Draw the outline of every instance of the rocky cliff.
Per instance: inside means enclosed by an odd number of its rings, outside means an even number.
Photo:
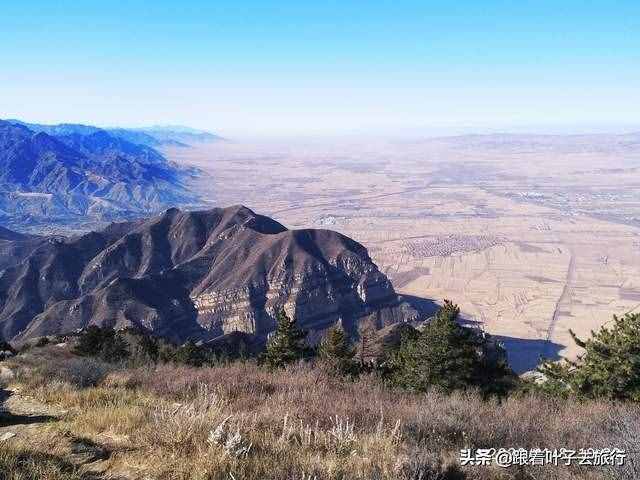
[[[416,312],[398,297],[389,281],[377,268],[362,245],[338,233],[326,230],[289,230],[274,220],[257,214],[245,207],[236,207],[189,212],[172,209],[150,219],[114,224],[102,230],[71,238],[22,236],[5,233],[0,240],[0,329],[5,338],[20,341],[36,336],[67,332],[93,324],[117,327],[134,326],[180,341],[191,339],[209,340],[234,331],[266,336],[275,326],[275,312],[282,307],[308,331],[319,331],[340,320],[347,330],[355,331],[359,322],[366,319],[382,326],[415,318]]]

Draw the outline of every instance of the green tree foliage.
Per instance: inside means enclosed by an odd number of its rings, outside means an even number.
[[[91,325],[79,336],[77,344],[74,349],[74,352],[80,355],[87,356],[99,357],[108,362],[119,362],[125,360],[129,354],[126,344],[122,338],[116,334],[115,330],[111,328],[102,328],[98,326]]]
[[[347,334],[341,326],[333,326],[327,333],[320,343],[318,350],[318,354],[321,364],[328,368],[330,372],[342,375],[353,375],[357,373],[356,362],[354,361],[355,351],[349,341]]]
[[[183,364],[194,366],[212,365],[217,362],[217,358],[213,350],[190,341],[180,346],[150,335],[146,332],[130,328],[117,331],[106,327],[90,326],[79,335],[74,351],[77,355],[96,357],[111,363],[125,362],[131,366],[136,366],[159,362]]]
[[[267,348],[263,355],[262,360],[265,365],[272,369],[279,368],[303,358],[309,353],[304,341],[306,333],[298,327],[295,319],[290,319],[283,309],[277,313],[277,326],[274,333],[267,343]]]
[[[538,370],[547,378],[540,387],[543,391],[565,395],[575,395],[587,398],[601,398],[640,401],[640,313],[627,314],[622,317],[614,316],[612,326],[604,326],[597,332],[592,332],[592,337],[586,341],[582,341],[571,331],[574,341],[586,351],[574,362],[566,360],[562,362],[544,362]]]
[[[208,364],[212,363],[212,353],[195,344],[193,341],[189,341],[174,350],[173,355],[168,358],[175,363],[176,363],[199,367]]]
[[[510,388],[515,376],[506,363],[504,352],[496,342],[490,342],[487,336],[477,331],[463,327],[457,323],[460,310],[457,305],[445,299],[444,304],[431,321],[425,325],[423,330],[410,335],[405,334],[399,346],[389,356],[388,366],[389,370],[388,377],[392,384],[414,391],[425,391],[433,386],[448,392],[476,386],[488,394],[503,394]]]

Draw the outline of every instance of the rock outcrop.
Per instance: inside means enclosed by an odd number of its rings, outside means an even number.
[[[233,332],[244,332],[264,338],[275,327],[275,311],[283,308],[307,330],[319,331],[340,320],[346,329],[354,332],[363,318],[379,327],[416,318],[417,312],[398,297],[389,281],[377,268],[362,245],[338,233],[326,230],[289,230],[279,223],[241,206],[223,209],[184,212],[174,208],[150,219],[114,224],[102,230],[71,238],[2,235],[0,246],[0,330],[5,338],[20,342],[32,337],[68,332],[93,324],[116,327],[134,326],[179,341],[188,339],[209,340]]]

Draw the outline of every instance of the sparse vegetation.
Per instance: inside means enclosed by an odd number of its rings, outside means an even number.
[[[77,467],[55,456],[42,452],[34,452],[27,449],[16,449],[9,446],[2,445],[0,448],[0,480],[89,480],[89,477],[80,473]]]
[[[517,467],[503,469],[496,467],[461,467],[458,462],[459,448],[506,447],[573,448],[592,445],[636,449],[639,436],[640,414],[636,406],[605,401],[567,401],[531,394],[497,401],[484,399],[479,393],[469,390],[445,394],[432,390],[418,394],[389,389],[375,376],[369,375],[347,382],[307,363],[295,363],[273,371],[248,361],[203,368],[165,364],[148,367],[129,368],[115,367],[93,386],[79,386],[73,377],[52,381],[44,364],[64,364],[76,357],[60,347],[33,348],[9,361],[25,393],[62,408],[69,413],[41,433],[47,438],[43,445],[59,444],[71,434],[109,447],[108,471],[115,475],[127,470],[129,478],[182,479],[202,478],[211,479],[401,479],[572,479],[637,478],[638,468],[629,462],[620,470],[561,465],[531,468],[525,473]],[[0,446],[10,480],[33,477],[16,473],[16,457],[24,453]],[[78,472],[70,471],[41,478],[76,479]],[[35,458],[45,453],[34,444],[28,454]]]
[[[92,329],[67,344],[42,343],[6,361],[21,392],[64,410],[65,415],[42,431],[40,441],[28,445],[0,443],[0,480],[36,479],[71,480],[88,478],[79,470],[62,446],[77,438],[108,453],[107,473],[125,478],[186,479],[392,479],[420,480],[623,479],[640,478],[640,466],[635,456],[640,446],[640,409],[636,403],[618,401],[635,399],[633,387],[628,394],[610,394],[610,374],[621,379],[616,385],[637,386],[636,356],[638,316],[627,316],[583,343],[587,353],[571,367],[550,367],[564,375],[550,378],[547,385],[517,389],[517,395],[505,395],[517,383],[488,338],[457,324],[458,307],[449,301],[422,330],[403,328],[404,337],[371,372],[355,360],[355,350],[342,327],[333,327],[321,341],[316,362],[302,361],[308,352],[301,329],[281,312],[276,333],[269,343],[261,366],[255,359],[225,363],[202,360],[203,348],[191,343],[178,347],[138,332]],[[624,465],[595,467],[562,464],[533,467],[462,466],[459,461],[460,448],[625,448],[629,456]],[[607,371],[607,364],[613,358],[625,368],[620,371]],[[565,396],[547,395],[561,384]],[[591,385],[587,395],[577,387]]]

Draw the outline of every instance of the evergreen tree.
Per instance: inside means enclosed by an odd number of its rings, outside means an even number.
[[[75,353],[85,356],[92,356],[99,357],[108,362],[119,362],[125,359],[130,355],[126,343],[113,328],[106,327],[102,328],[96,325],[92,325],[80,334],[77,344],[74,349]]]
[[[6,358],[13,356],[16,352],[9,343],[4,340],[2,336],[0,336],[0,360],[4,360]]]
[[[191,339],[184,344],[177,348],[173,356],[173,361],[177,363],[197,367],[203,366],[209,359],[205,349],[197,345]]]
[[[351,375],[356,373],[354,358],[355,352],[351,345],[344,329],[340,326],[333,326],[327,333],[321,342],[318,351],[318,355],[322,363],[332,372],[344,375]]]
[[[374,325],[369,322],[364,322],[359,328],[359,340],[357,348],[357,359],[361,367],[371,366],[375,361],[377,357],[376,344],[377,334]]]
[[[267,343],[267,347],[263,357],[263,362],[270,368],[279,368],[303,358],[308,353],[308,349],[304,344],[306,333],[298,327],[295,319],[290,319],[284,310],[280,310],[277,314],[277,326],[274,333]]]
[[[85,330],[80,333],[74,352],[80,355],[89,356],[100,356],[104,345],[112,339],[115,334],[115,330],[108,328],[104,328],[94,325],[90,325]]]
[[[390,367],[389,380],[395,385],[415,391],[425,391],[431,387],[437,387],[447,392],[470,387],[479,387],[487,393],[502,393],[509,388],[514,375],[499,355],[489,355],[489,350],[497,348],[497,345],[490,345],[487,337],[476,331],[459,325],[457,321],[460,311],[457,305],[445,299],[444,304],[423,330],[404,339],[397,350],[390,355]]]
[[[640,313],[627,314],[623,317],[613,316],[613,323],[610,327],[604,326],[597,332],[592,332],[592,338],[583,342],[570,330],[575,343],[586,351],[574,362],[567,360],[555,363],[545,362],[539,369],[547,379],[540,387],[544,391],[566,395],[573,394],[588,398],[601,398],[640,401]]]
[[[132,350],[131,355],[132,363],[137,364],[156,363],[159,358],[159,340],[144,332],[131,332],[135,339],[135,342],[131,342],[130,349]]]
[[[116,363],[123,361],[129,357],[130,353],[127,344],[121,336],[116,334],[109,338],[104,344],[100,353],[100,357],[107,362]]]

